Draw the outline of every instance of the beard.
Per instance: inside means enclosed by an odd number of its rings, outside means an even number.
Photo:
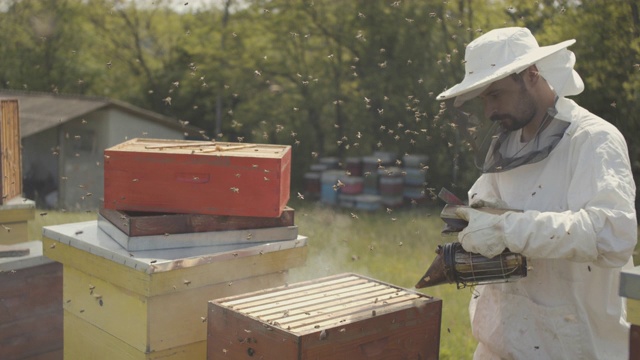
[[[534,100],[527,89],[522,85],[520,91],[518,101],[515,106],[516,114],[512,113],[493,114],[490,118],[490,120],[499,122],[504,130],[513,131],[521,129],[532,121],[536,114],[536,105]]]

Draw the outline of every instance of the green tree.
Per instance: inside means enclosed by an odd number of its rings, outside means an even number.
[[[316,156],[360,156],[386,150],[400,157],[407,152],[429,155],[429,187],[468,187],[479,174],[473,165],[472,140],[455,120],[455,112],[450,102],[439,103],[434,97],[444,89],[460,81],[464,75],[464,52],[466,44],[490,29],[507,26],[528,26],[534,33],[542,46],[575,37],[578,43],[571,47],[578,57],[576,68],[585,81],[586,91],[575,99],[590,110],[617,125],[627,137],[636,172],[640,170],[640,145],[635,142],[640,86],[638,5],[632,0],[613,2],[603,1],[544,0],[533,2],[525,0],[481,2],[469,0],[448,1],[424,0],[386,1],[279,0],[223,1],[190,12],[187,4],[179,8],[169,0],[146,2],[107,0],[6,0],[0,14],[0,49],[4,55],[0,67],[0,87],[108,96],[187,121],[203,129],[202,138],[236,141],[293,144],[295,184]]]
[[[0,67],[0,86],[8,88],[27,90],[68,93],[86,93],[85,79],[92,77],[92,73],[83,66],[81,53],[83,40],[81,8],[76,0],[35,0],[33,1],[5,1],[3,5],[5,9],[0,15],[0,51],[3,55]]]

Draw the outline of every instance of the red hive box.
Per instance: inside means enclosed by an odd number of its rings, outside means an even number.
[[[105,150],[104,174],[104,208],[114,210],[164,212],[266,217],[279,217],[289,199],[291,155],[291,146],[277,145],[153,139],[133,139]]]
[[[354,360],[365,359],[438,359],[439,351],[442,301],[431,297],[354,274],[343,274],[325,278],[252,293],[209,301],[207,348],[207,359],[285,359],[289,360],[344,359]]]

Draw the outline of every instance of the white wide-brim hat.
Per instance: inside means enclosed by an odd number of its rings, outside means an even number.
[[[575,62],[575,55],[565,48],[575,43],[575,39],[564,41],[558,44],[540,47],[529,29],[518,27],[509,27],[490,31],[474,40],[467,45],[465,55],[465,76],[463,81],[438,95],[436,100],[446,100],[455,97],[454,106],[461,106],[464,102],[481,94],[489,85],[514,73],[519,73],[529,66],[540,62],[546,66],[538,66],[541,74],[549,83],[560,96],[574,95],[581,92],[584,86],[579,76],[573,69]],[[545,74],[545,69],[549,69],[551,73]],[[552,59],[544,59],[554,55]]]

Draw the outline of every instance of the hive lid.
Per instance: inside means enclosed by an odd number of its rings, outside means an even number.
[[[35,209],[35,201],[31,200],[18,196],[7,200],[4,204],[0,204],[0,210],[27,209]]]
[[[417,308],[438,300],[420,293],[385,283],[356,274],[348,273],[258,292],[211,301],[211,302],[258,320],[267,325],[298,335],[316,332],[327,328],[342,327],[358,321],[410,308]]]
[[[187,248],[135,251],[128,251],[98,227],[97,220],[82,222],[43,227],[43,236],[53,240],[121,264],[149,274],[196,266],[218,261],[222,261],[246,256],[250,256],[305,246],[307,237],[299,235],[297,239],[258,244],[252,243],[228,245],[202,246]]]
[[[54,262],[43,255],[42,242],[38,240],[33,241],[25,242],[9,245],[2,247],[6,250],[11,249],[21,250],[24,249],[28,249],[28,254],[23,256],[9,257],[0,258],[0,272],[13,271],[33,267]]]
[[[637,266],[632,269],[622,270],[620,276],[620,281],[619,296],[631,299],[640,300],[640,266]]]
[[[290,145],[263,144],[247,143],[186,140],[153,139],[145,138],[135,138],[114,146],[105,150],[105,153],[121,151],[148,153],[156,153],[187,154],[199,156],[234,156],[264,158],[275,158],[282,157],[291,149]]]

